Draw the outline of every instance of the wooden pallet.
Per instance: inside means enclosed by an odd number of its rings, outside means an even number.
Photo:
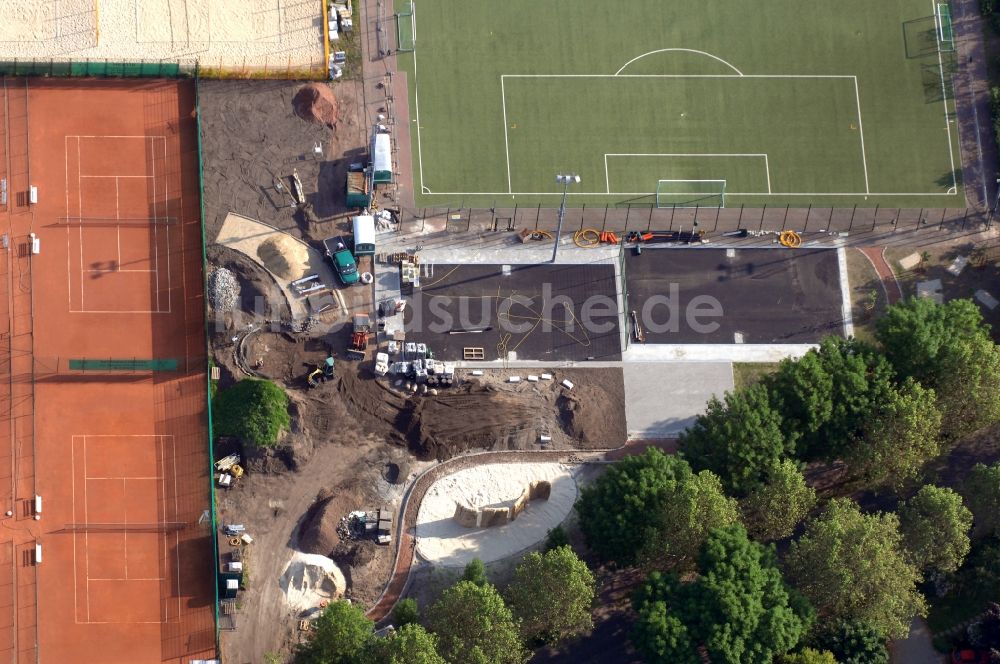
[[[485,360],[484,347],[463,347],[463,360]]]

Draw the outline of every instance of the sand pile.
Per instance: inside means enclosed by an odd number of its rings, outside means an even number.
[[[337,528],[341,514],[337,514],[332,504],[333,494],[325,493],[319,496],[317,501],[311,506],[306,515],[301,526],[299,536],[299,548],[308,553],[323,555],[328,555],[340,542],[337,532]]]
[[[330,87],[322,84],[311,83],[302,87],[295,95],[292,102],[294,111],[297,116],[308,121],[323,124],[332,129],[336,123],[338,106],[337,101]]]
[[[268,239],[258,245],[257,254],[267,269],[274,274],[286,279],[292,280],[297,279],[309,272],[309,254],[306,245],[286,235],[279,235]]]
[[[346,587],[346,580],[334,561],[324,556],[299,552],[295,552],[281,576],[279,584],[285,595],[287,605],[298,613],[319,606],[323,602],[328,602],[341,595]]]
[[[486,563],[512,555],[544,539],[550,529],[561,523],[568,515],[577,497],[577,487],[568,467],[554,463],[517,463],[513,464],[490,464],[462,470],[438,480],[428,489],[420,506],[416,526],[417,551],[423,558],[436,564],[462,566],[477,557]],[[552,489],[547,499],[532,500],[514,521],[494,527],[472,528],[464,526],[454,518],[458,507],[474,511],[483,508],[510,508],[533,482],[548,482]]]

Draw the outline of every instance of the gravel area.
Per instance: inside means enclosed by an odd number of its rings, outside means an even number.
[[[299,69],[323,65],[324,56],[321,2],[300,0],[6,0],[4,4],[4,20],[0,22],[0,58],[120,61],[146,60],[191,63],[198,59],[203,67],[237,70],[267,67],[271,70],[290,68]]]
[[[208,280],[209,284],[208,293],[211,304],[216,311],[230,311],[236,307],[240,298],[240,286],[234,274],[226,268],[218,268],[211,273]]]

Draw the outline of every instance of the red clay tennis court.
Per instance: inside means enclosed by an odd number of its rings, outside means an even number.
[[[0,535],[0,659],[22,662],[184,662],[215,657],[214,582],[211,522],[201,518],[210,505],[199,191],[193,81],[4,80],[3,144],[24,145],[23,151],[8,150],[0,164],[9,188],[8,204],[0,207],[0,224],[13,247],[2,274],[5,305],[10,323],[0,381],[23,387],[10,401],[10,432],[3,430],[0,469],[4,503],[11,512]],[[19,366],[26,350],[30,348],[30,364]],[[33,253],[29,233],[40,243]]]

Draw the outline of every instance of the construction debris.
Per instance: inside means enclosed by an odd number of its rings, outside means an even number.
[[[239,301],[240,291],[240,286],[234,274],[226,268],[218,268],[209,274],[208,287],[208,295],[213,308],[219,311],[230,311],[236,308]]]

